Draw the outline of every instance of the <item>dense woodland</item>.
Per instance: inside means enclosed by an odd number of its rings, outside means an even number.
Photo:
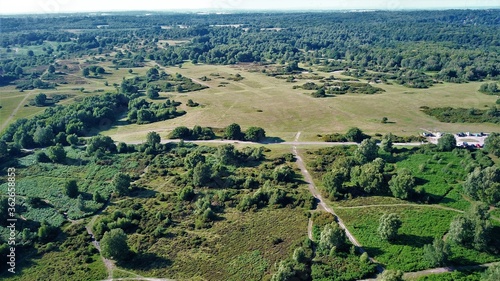
[[[297,61],[306,65],[318,64],[329,70],[357,69],[358,76],[370,75],[375,80],[394,79],[397,83],[416,88],[429,87],[438,81],[463,82],[487,79],[498,79],[500,72],[498,68],[499,61],[500,37],[498,33],[499,13],[496,9],[483,11],[443,11],[399,12],[258,14],[216,15],[154,14],[142,17],[131,17],[127,15],[88,16],[74,15],[57,19],[59,26],[65,26],[64,31],[54,27],[52,18],[41,17],[2,18],[2,46],[14,52],[15,47],[36,46],[46,41],[55,42],[54,47],[46,48],[43,54],[35,55],[31,52],[14,60],[7,58],[1,60],[1,82],[6,83],[27,75],[35,83],[39,73],[24,70],[31,67],[47,65],[56,58],[64,58],[87,54],[109,53],[115,46],[127,44],[130,52],[116,54],[115,59],[117,67],[140,66],[145,58],[154,60],[162,65],[176,65],[188,60],[198,63],[227,64],[244,63],[278,63],[289,66],[281,68],[282,73],[292,73],[297,70]],[[190,42],[179,46],[158,46],[157,41],[167,39],[182,39]],[[38,83],[34,87],[49,87]],[[368,73],[364,70],[370,70],[377,73]],[[79,33],[70,33],[76,29]]]

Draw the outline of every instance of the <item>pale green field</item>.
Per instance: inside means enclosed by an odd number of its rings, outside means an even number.
[[[288,83],[284,80],[266,76],[259,72],[249,72],[244,69],[233,66],[195,65],[186,62],[182,68],[175,67],[163,68],[169,74],[179,73],[211,88],[202,91],[187,93],[160,93],[163,97],[168,96],[183,103],[180,108],[189,112],[184,116],[166,121],[143,125],[129,125],[112,128],[102,134],[111,136],[118,141],[143,141],[148,131],[157,131],[164,139],[177,126],[193,127],[197,125],[221,128],[234,122],[240,124],[244,129],[250,126],[259,126],[265,129],[268,136],[279,137],[290,142],[298,131],[302,132],[300,141],[320,140],[316,135],[343,132],[355,126],[370,134],[391,132],[398,135],[416,135],[424,129],[446,132],[471,131],[499,131],[500,126],[493,124],[454,124],[442,123],[420,111],[421,106],[439,107],[444,106],[484,109],[488,105],[494,105],[496,97],[482,94],[477,91],[482,82],[462,84],[438,84],[429,89],[412,89],[397,85],[375,85],[386,90],[385,93],[373,95],[350,94],[327,98],[312,98],[301,89],[293,89],[293,85],[300,85],[311,80],[300,80],[295,83]],[[133,68],[133,74],[128,73],[128,68],[115,70],[110,62],[100,63],[108,72],[101,79],[91,78],[81,78],[81,71],[68,72],[68,75],[84,79],[84,84],[73,84],[61,85],[53,90],[37,90],[21,93],[11,86],[1,88],[0,93],[0,119],[2,127],[20,118],[30,117],[42,112],[45,108],[23,107],[40,92],[48,94],[69,94],[73,97],[62,101],[58,104],[67,104],[73,102],[75,97],[98,94],[97,89],[106,92],[114,92],[113,83],[120,84],[123,78],[127,79],[139,75],[143,75],[154,63],[142,68]],[[184,105],[189,98],[201,104],[199,107],[189,108]],[[239,73],[245,78],[240,81],[230,81],[225,78]],[[197,80],[204,75],[213,80],[204,82]],[[391,123],[383,124],[379,121],[386,116]],[[19,109],[11,119],[8,118],[21,102]],[[333,74],[317,72],[322,76],[328,77]],[[221,82],[230,83],[218,88]],[[85,88],[83,93],[74,88]],[[219,77],[209,75],[217,72]],[[339,73],[334,73],[334,77],[340,77]],[[82,58],[79,63],[85,63]],[[104,85],[106,80],[109,86]]]
[[[32,117],[43,112],[47,107],[40,107],[30,106],[26,107],[35,96],[40,93],[44,93],[49,96],[52,94],[69,94],[71,97],[61,101],[57,104],[62,105],[72,103],[76,97],[82,97],[101,94],[108,92],[117,92],[113,84],[115,83],[119,85],[124,77],[127,79],[139,75],[144,75],[148,68],[132,68],[133,72],[131,75],[128,71],[128,68],[115,70],[110,63],[103,63],[101,64],[106,70],[106,74],[101,78],[84,78],[80,70],[76,71],[61,70],[67,73],[66,77],[69,79],[83,79],[84,84],[61,84],[54,89],[38,89],[21,92],[13,86],[0,87],[0,106],[3,106],[0,110],[0,131],[4,130],[8,125],[18,119]],[[83,87],[85,91],[76,90]],[[107,80],[108,86],[103,85]],[[80,63],[85,62],[82,59]]]
[[[145,139],[147,132],[155,130],[164,138],[174,128],[181,125],[189,127],[196,125],[216,127],[224,127],[234,122],[239,124],[244,128],[251,126],[259,126],[264,128],[269,136],[279,137],[290,142],[298,131],[302,131],[301,140],[317,140],[317,134],[324,134],[336,132],[344,132],[349,128],[355,126],[370,134],[390,132],[400,135],[418,134],[423,129],[436,130],[444,132],[473,131],[498,131],[500,126],[493,124],[452,124],[442,123],[419,111],[420,106],[436,107],[440,106],[484,108],[495,103],[496,97],[482,94],[477,91],[481,83],[455,84],[440,84],[428,89],[412,89],[396,85],[376,85],[385,89],[385,93],[373,95],[347,94],[331,98],[316,99],[304,94],[304,90],[299,89],[293,90],[293,85],[304,84],[306,79],[293,84],[255,72],[250,72],[230,66],[194,65],[185,63],[182,68],[166,68],[167,73],[179,73],[190,78],[197,79],[203,76],[211,77],[211,81],[204,82],[210,89],[185,94],[169,93],[174,99],[185,103],[189,98],[203,105],[195,108],[180,107],[189,113],[173,120],[144,125],[130,125],[112,129],[103,133],[121,141],[136,141]],[[219,73],[221,78],[240,73],[245,79],[237,82],[210,76],[211,73]],[[383,124],[379,121],[384,116],[394,123]],[[217,87],[221,82],[229,82],[225,87]],[[326,76],[331,74],[319,73]]]

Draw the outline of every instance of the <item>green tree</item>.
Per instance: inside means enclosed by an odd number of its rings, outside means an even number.
[[[197,166],[198,163],[205,163],[205,157],[199,150],[195,150],[187,155],[186,156],[184,159],[184,164],[187,168],[191,169]]]
[[[389,134],[384,135],[381,142],[381,148],[386,152],[392,152],[393,148],[393,136],[391,133],[387,133]]]
[[[19,78],[23,73],[23,68],[18,66],[15,68],[15,73]]]
[[[180,83],[178,86],[177,84],[176,90],[179,94],[180,93],[184,92],[184,88]]]
[[[318,247],[320,251],[324,254],[328,254],[332,250],[336,251],[340,251],[346,248],[347,242],[346,233],[335,223],[327,224],[321,232],[320,239]]]
[[[35,56],[34,55],[34,52],[32,50],[28,50],[27,55],[31,57]]]
[[[96,68],[96,69],[95,73],[98,74],[102,75],[103,74],[105,73],[105,69],[103,67],[99,66]]]
[[[65,193],[68,197],[72,198],[76,198],[77,197],[79,192],[77,182],[76,180],[70,180],[65,183]]]
[[[51,126],[48,126],[44,127],[38,126],[35,131],[33,135],[33,140],[37,143],[42,146],[46,146],[52,144],[54,139],[54,136],[53,131]]]
[[[334,198],[342,189],[345,178],[344,173],[337,169],[335,169],[323,175],[322,182],[326,192],[328,192],[330,198]]]
[[[458,244],[465,244],[473,240],[473,236],[474,226],[469,219],[463,216],[458,216],[450,223],[450,227],[447,238],[451,241]]]
[[[146,138],[146,142],[149,146],[154,147],[161,143],[161,138],[159,134],[153,131],[148,133]]]
[[[432,244],[425,245],[423,249],[424,253],[424,259],[428,262],[430,267],[437,267],[444,266],[447,262],[449,256],[451,252],[449,245],[439,237],[436,237]]]
[[[295,176],[295,173],[291,167],[287,165],[283,165],[275,168],[272,174],[273,179],[276,181],[287,182],[292,182]]]
[[[217,147],[216,158],[221,165],[229,165],[233,163],[235,161],[236,157],[236,153],[235,148],[233,145],[229,144],[225,144]]]
[[[224,136],[226,139],[233,140],[239,140],[242,138],[242,134],[240,125],[239,125],[235,123],[231,124],[227,127],[226,128],[224,132]]]
[[[152,87],[148,87],[147,92],[146,90],[147,97],[151,99],[155,99],[159,97],[159,93],[157,89]]]
[[[104,203],[105,201],[105,199],[96,189],[93,194],[93,200],[97,203]]]
[[[275,274],[272,276],[271,281],[288,281],[293,280],[293,278],[295,274],[295,270],[294,272],[293,267],[289,262],[285,261],[281,261]]]
[[[258,142],[262,140],[266,137],[266,133],[265,133],[264,129],[263,129],[259,127],[249,127],[245,132],[245,140],[253,142]]]
[[[362,131],[361,129],[354,127],[352,128],[350,128],[345,135],[345,137],[348,141],[353,142],[357,142],[359,143],[363,141],[366,137]]]
[[[456,141],[455,137],[451,134],[443,134],[439,139],[437,144],[440,151],[450,151],[456,148]]]
[[[64,132],[59,132],[55,137],[54,141],[55,141],[56,144],[66,145],[68,144],[67,139],[66,133]]]
[[[500,280],[500,267],[499,263],[488,268],[481,276],[481,281],[496,281]]]
[[[159,73],[157,68],[150,68],[147,72],[147,77],[152,80],[157,80],[158,78]]]
[[[377,230],[378,233],[381,238],[385,240],[392,241],[397,237],[398,231],[402,224],[401,220],[397,214],[392,213],[390,214],[386,214],[382,215],[379,221],[379,226]]]
[[[500,169],[495,166],[490,167],[486,167],[484,170],[478,167],[472,172],[467,176],[466,180],[463,185],[464,192],[469,196],[475,200],[479,200],[492,205],[498,203],[500,200]]]
[[[394,197],[402,199],[408,199],[411,195],[414,189],[415,185],[415,179],[411,173],[408,169],[399,169],[397,175],[393,176],[389,183],[389,187]]]
[[[49,66],[47,71],[49,71],[47,72],[51,74],[55,73],[55,69],[56,70],[54,66],[55,65],[51,65]]]
[[[41,224],[40,228],[38,230],[38,239],[42,242],[47,242],[51,240],[51,238],[53,238],[56,233],[56,229],[53,227],[49,225],[44,221]]]
[[[116,146],[112,138],[108,136],[103,136],[100,135],[92,137],[87,143],[87,147],[86,150],[89,155],[90,155],[97,151],[101,151],[103,152],[107,151],[112,152],[116,152]]]
[[[403,272],[399,270],[385,270],[378,276],[377,280],[380,281],[403,281]]]
[[[130,181],[131,181],[130,177],[126,174],[122,173],[118,173],[113,177],[112,184],[113,188],[117,193],[119,196],[123,196],[128,194],[129,193]]]
[[[66,140],[70,145],[77,145],[78,143],[78,136],[75,134],[69,134],[71,135],[67,135]]]
[[[193,170],[193,178],[192,182],[195,187],[201,187],[206,185],[210,179],[211,171],[210,167],[208,164],[202,163],[201,162],[197,164]]]
[[[46,163],[50,162],[50,160],[46,153],[42,151],[37,151],[35,154],[35,158],[38,163]]]
[[[187,201],[191,201],[194,197],[195,195],[193,187],[189,186],[185,186],[180,192],[179,195],[179,199],[182,200]]]
[[[57,144],[56,146],[52,146],[47,149],[47,155],[52,162],[57,163],[63,163],[66,159],[66,152],[61,144]]]
[[[498,157],[500,157],[500,133],[493,132],[485,139],[484,146],[484,150]]]
[[[26,132],[24,131],[18,130],[13,136],[13,140],[16,145],[25,148],[30,148],[34,147],[35,142],[32,136]]]
[[[84,77],[88,77],[90,74],[90,69],[88,68],[84,68],[82,71],[82,73]]]
[[[499,92],[497,83],[493,82],[494,83],[489,83],[488,86],[488,92],[494,94],[498,92]]]
[[[119,144],[118,142],[117,148],[117,152],[120,153],[127,153],[128,151],[128,145],[126,143],[122,142],[120,142]]]
[[[5,159],[8,155],[8,146],[6,142],[1,140],[0,141],[0,160],[3,159]]]
[[[385,161],[377,157],[373,162],[365,164],[361,166],[356,166],[351,169],[351,181],[357,185],[358,187],[363,189],[366,193],[371,194],[376,194],[381,193],[385,191],[383,188],[385,183],[384,178],[383,172],[385,164]]]
[[[364,164],[372,161],[376,158],[378,157],[378,148],[377,144],[374,140],[370,139],[366,139],[361,142],[361,143],[356,150],[354,155],[356,159],[359,163]]]
[[[104,235],[100,242],[101,250],[102,255],[106,258],[115,260],[120,261],[126,260],[130,255],[130,251],[129,247],[127,243],[127,236],[121,228],[117,228],[104,233]]]
[[[191,130],[188,128],[184,126],[181,126],[177,127],[171,132],[170,137],[172,139],[189,139],[191,136]]]
[[[150,123],[154,121],[154,115],[150,110],[146,109],[139,109],[137,112],[137,124],[146,124]]]
[[[294,261],[296,261],[298,263],[303,263],[307,261],[306,252],[305,254],[304,248],[300,247],[294,250],[293,257]]]
[[[8,201],[7,197],[2,197],[4,198],[0,198],[0,219],[7,219],[9,214],[8,209],[9,208]]]
[[[447,236],[450,241],[471,248],[481,251],[487,250],[491,237],[491,233],[492,227],[489,221],[489,206],[483,203],[476,202],[463,214],[456,216],[450,225],[450,228]]]
[[[38,106],[44,106],[46,102],[47,96],[45,94],[41,93],[37,95],[36,94],[34,101],[35,101],[35,105]]]

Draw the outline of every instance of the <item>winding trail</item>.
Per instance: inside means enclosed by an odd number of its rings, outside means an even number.
[[[334,215],[340,227],[345,231],[346,235],[352,244],[356,246],[359,250],[362,253],[366,252],[361,245],[347,228],[343,222],[329,206],[324,201],[321,195],[317,189],[310,174],[306,168],[303,160],[298,153],[297,146],[293,145],[292,151],[297,160],[296,162],[304,178],[308,185],[309,190],[314,197],[319,201],[318,207]],[[404,279],[413,278],[428,275],[451,272],[458,270],[463,270],[478,269],[500,264],[500,262],[495,262],[480,265],[462,266],[453,266],[430,269],[414,272],[410,272],[404,273]],[[464,213],[464,211],[448,207],[437,205],[424,205],[407,203],[409,204],[391,204],[369,205],[346,207],[336,207],[339,209],[356,209],[376,207],[404,206],[427,207],[452,211],[460,213]],[[312,241],[312,233],[313,221],[309,218],[308,227],[308,236]],[[370,257],[371,261],[377,264],[377,272],[382,273],[385,269],[374,259]],[[293,143],[299,144],[299,139],[302,132],[298,132]],[[377,280],[375,279],[364,279],[367,280]]]
[[[8,124],[10,124],[10,123],[12,119],[17,113],[20,109],[21,107],[33,93],[33,90],[32,90],[28,92],[23,99],[9,116],[3,123],[0,128],[0,131],[3,131]]]
[[[479,265],[461,266],[454,266],[437,268],[431,269],[415,272],[404,273],[404,277],[405,279],[410,278],[415,278],[423,276],[428,275],[443,273],[452,272],[456,270],[460,271],[463,270],[474,270],[483,268],[487,268],[496,265],[500,265],[500,262],[495,262],[491,263],[488,263]]]
[[[344,207],[335,207],[338,209],[358,209],[369,208],[382,207],[403,206],[420,207],[429,208],[433,208],[452,211],[460,213],[464,213],[464,211],[448,207],[434,204],[430,205],[419,204],[405,203],[401,203],[397,204],[389,204],[369,205],[354,206]]]
[[[347,228],[343,222],[329,206],[325,202],[320,193],[317,189],[312,178],[312,177],[306,168],[304,162],[298,152],[296,144],[292,149],[294,155],[297,160],[296,162],[304,178],[308,185],[309,190],[314,197],[319,201],[318,206],[325,210],[327,212],[332,214],[335,218],[340,227],[345,231],[346,235],[352,244],[358,248],[361,253],[366,253],[362,246]],[[302,132],[298,132],[295,137],[294,143],[297,143]],[[381,272],[385,269],[379,264],[376,271]],[[370,260],[375,263],[377,263],[374,259],[370,257]]]

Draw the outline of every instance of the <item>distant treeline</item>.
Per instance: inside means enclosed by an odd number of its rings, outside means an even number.
[[[9,49],[40,45],[46,41],[57,42],[54,48],[47,48],[43,54],[37,54],[21,64],[16,62],[14,68],[10,59],[0,60],[2,81],[9,80],[15,68],[42,65],[40,59],[47,56],[65,58],[81,54],[110,54],[117,47],[127,46],[125,53],[117,53],[116,66],[139,65],[145,59],[153,60],[163,65],[177,65],[188,59],[195,63],[227,64],[244,63],[277,63],[283,65],[283,72],[294,70],[297,62],[306,65],[318,65],[326,69],[358,69],[357,74],[383,80],[390,78],[405,86],[419,88],[428,87],[437,81],[461,82],[500,78],[500,70],[497,66],[500,60],[499,10],[476,11],[466,10],[451,11],[433,11],[350,13],[296,13],[209,15],[178,14],[165,16],[160,14],[142,17],[131,14],[119,14],[107,16],[72,15],[68,17],[2,18],[2,47]],[[169,45],[159,40],[185,39],[187,44]],[[69,33],[67,29],[82,29],[79,33]],[[105,29],[96,28],[99,25],[107,25]],[[362,70],[369,70],[377,73],[371,74]]]

